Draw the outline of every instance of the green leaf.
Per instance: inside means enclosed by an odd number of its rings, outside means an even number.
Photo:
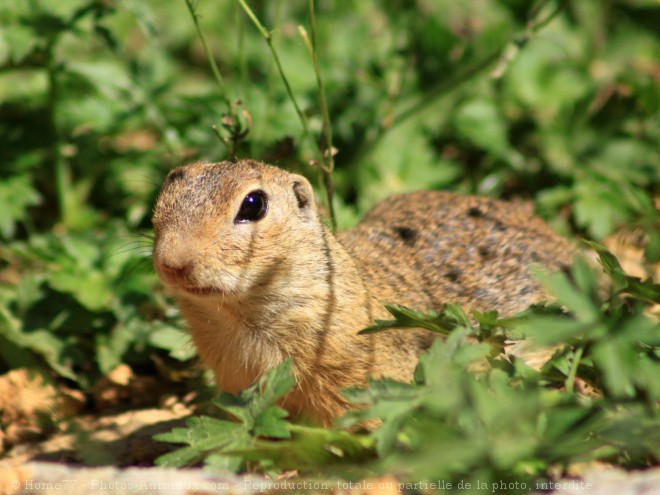
[[[176,327],[162,323],[155,322],[152,330],[149,334],[149,343],[155,347],[160,349],[167,350],[171,357],[180,361],[186,361],[192,359],[196,354],[195,349],[191,342],[190,335]]]
[[[502,323],[507,321],[498,319],[498,311],[490,311],[482,313],[472,310],[472,314],[482,328],[487,329],[491,329],[495,327],[501,326]]]
[[[289,430],[289,423],[283,420],[288,417],[288,411],[276,406],[271,406],[257,417],[254,424],[254,435],[275,438],[290,438],[291,434]]]
[[[582,239],[582,243],[595,250],[599,257],[599,260],[606,274],[610,276],[619,291],[623,292],[627,292],[644,301],[656,304],[660,304],[660,284],[655,283],[651,278],[644,281],[638,278],[627,275],[614,255],[605,247],[595,242]]]
[[[387,139],[381,140],[369,158],[360,167],[358,175],[361,186],[360,205],[364,208],[382,199],[388,194],[408,192],[420,189],[424,189],[449,183],[459,175],[461,165],[455,161],[436,156],[431,144],[426,136],[424,128],[417,122],[412,121],[402,124],[395,133],[389,134]]]
[[[229,451],[248,447],[253,444],[253,440],[245,426],[241,424],[209,417],[203,416],[189,418],[186,423],[188,428],[175,428],[170,432],[156,435],[152,438],[159,441],[188,444],[189,446],[166,454],[156,459],[155,463],[160,466],[167,467],[181,467],[194,464],[212,453],[220,454]],[[240,463],[240,459],[228,462],[236,469]]]
[[[12,368],[19,368],[26,367],[32,369],[39,369],[40,367],[36,358],[28,349],[21,331],[20,322],[16,320],[4,305],[0,303],[0,355],[4,361]]]
[[[496,157],[508,161],[515,167],[520,168],[523,164],[523,158],[511,147],[507,136],[508,132],[505,121],[500,112],[495,101],[491,98],[476,97],[463,102],[458,109],[454,121],[459,134],[466,138],[477,146],[486,150]]]
[[[155,459],[154,464],[163,467],[182,467],[194,465],[203,460],[206,454],[195,447],[185,447],[162,455]],[[159,438],[159,434],[153,437],[153,439],[161,441],[170,441],[167,437]]]
[[[62,292],[73,294],[77,300],[84,306],[91,311],[100,311],[108,308],[115,295],[113,288],[106,277],[102,272],[94,270],[90,270],[82,272],[78,271],[61,270],[51,273],[50,280],[52,287]]]
[[[632,315],[616,328],[616,333],[594,344],[591,352],[594,362],[602,373],[606,388],[611,395],[618,398],[634,397],[636,389],[644,390],[651,398],[657,393],[658,387],[654,383],[660,375],[660,364],[643,353],[643,349],[648,348],[660,349],[660,323],[653,321],[643,314]],[[648,372],[656,378],[649,380]]]
[[[33,50],[37,44],[37,37],[35,32],[29,28],[24,26],[13,24],[7,26],[3,26],[3,29],[0,33],[0,45],[5,45],[7,48],[9,61],[14,64],[18,64],[28,56]],[[4,62],[2,59],[0,63]]]
[[[366,461],[373,461],[376,457],[373,438],[369,435],[352,433],[345,431],[297,425],[291,425],[292,439],[273,442],[261,440],[257,440],[254,447],[233,453],[247,460],[257,463],[263,468],[294,469],[304,472],[317,472],[321,470],[336,471],[339,464],[357,465]]]
[[[421,404],[427,390],[412,384],[402,383],[387,378],[379,380],[370,380],[368,389],[352,389],[344,392],[346,397],[359,404],[371,406],[365,409],[360,409],[348,412],[339,422],[345,426],[357,424],[376,417],[384,423],[373,435],[376,443],[376,449],[380,456],[384,456],[391,452],[397,439],[400,430],[405,422]]]
[[[631,374],[636,368],[637,355],[632,348],[622,348],[618,346],[616,341],[606,341],[594,345],[591,353],[594,360],[604,372],[605,384],[607,388],[614,397],[630,397],[634,396],[634,384]]]
[[[540,316],[542,317],[531,318],[523,322],[518,326],[518,330],[524,335],[529,337],[535,342],[541,345],[551,345],[583,339],[588,334],[597,332],[603,334],[607,332],[607,328],[601,325],[596,326],[586,325],[580,321],[575,321],[568,317],[552,317]]]
[[[580,241],[585,245],[595,250],[599,257],[599,260],[606,274],[608,274],[619,287],[625,287],[627,284],[627,277],[621,266],[615,256],[604,246],[598,243],[584,239]]]
[[[577,319],[584,324],[592,324],[600,320],[600,313],[599,308],[592,299],[590,293],[582,290],[578,287],[564,274],[560,272],[548,273],[536,269],[535,275],[541,283],[557,300],[561,304],[567,307],[570,311],[574,313]],[[585,262],[577,260],[573,272],[575,279],[582,280],[590,286],[583,289],[589,289],[595,285],[587,275],[585,279],[584,269],[586,268]]]
[[[27,175],[17,175],[3,179],[0,183],[0,235],[5,238],[10,238],[14,235],[16,224],[29,218],[28,208],[41,204],[41,196],[32,186],[31,181]]]
[[[106,375],[122,363],[122,358],[130,342],[129,335],[122,338],[113,337],[113,335],[100,334],[96,336],[95,342],[96,346],[96,356],[99,368],[102,374]]]
[[[395,317],[395,320],[377,320],[374,325],[360,331],[359,334],[370,334],[394,328],[423,328],[444,335],[449,334],[452,330],[458,326],[470,325],[469,319],[458,305],[447,304],[442,314],[438,314],[432,311],[426,313],[403,306],[392,304],[385,304],[385,308]]]
[[[189,444],[190,446],[157,458],[158,465],[180,467],[205,458],[208,465],[236,470],[240,467],[243,457],[237,453],[249,450],[254,447],[257,436],[266,436],[272,438],[285,439],[290,437],[289,425],[285,420],[287,412],[273,404],[280,398],[290,391],[295,384],[292,373],[292,360],[286,360],[279,366],[271,370],[253,386],[243,391],[237,396],[224,393],[214,402],[221,410],[235,417],[240,422],[235,422],[207,417],[191,418],[187,421],[188,428],[175,428],[171,432],[155,436],[155,440]]]
[[[603,239],[613,231],[616,225],[627,220],[630,214],[629,208],[617,185],[601,177],[592,177],[578,182],[575,189],[576,196],[574,208],[575,218],[578,225],[587,228],[592,238]]]
[[[40,367],[29,353],[23,350],[28,350],[39,355],[47,362],[49,367],[61,376],[75,381],[79,378],[72,369],[72,360],[67,356],[71,348],[70,342],[66,339],[56,335],[48,329],[42,328],[31,329],[29,333],[25,331],[20,320],[14,319],[7,309],[0,305],[0,336],[19,348],[19,351],[11,346],[4,350],[12,354],[5,357],[7,362],[35,368]]]
[[[295,380],[292,373],[292,360],[288,359],[261,377],[257,383],[251,387],[242,391],[237,397],[226,393],[221,394],[215,403],[219,408],[241,420],[252,430],[261,416],[267,412],[278,400],[292,390],[295,384]]]

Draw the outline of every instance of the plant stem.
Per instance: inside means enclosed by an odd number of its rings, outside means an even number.
[[[580,361],[584,351],[584,347],[581,346],[576,349],[568,376],[565,385],[567,393],[573,393],[574,389],[574,385]]]
[[[506,44],[502,51],[499,62],[491,74],[492,78],[497,79],[501,78],[504,74],[513,60],[517,57],[520,51],[533,37],[538,31],[550,23],[568,4],[570,0],[565,0],[545,18],[541,19],[536,18],[539,13],[550,0],[545,0],[533,9],[525,31],[520,35],[515,37]]]
[[[319,93],[320,104],[323,122],[323,131],[326,142],[326,148],[325,155],[330,175],[334,170],[334,158],[333,147],[332,128],[330,122],[326,96],[325,87],[322,77],[316,49],[315,23],[314,4],[314,0],[310,0],[310,21],[311,45],[308,45],[312,58],[316,77],[319,88]]]
[[[299,31],[310,53],[312,60],[319,90],[319,96],[323,127],[323,133],[325,141],[325,149],[323,153],[323,159],[325,166],[322,170],[327,197],[328,208],[330,216],[332,231],[336,230],[337,225],[333,202],[334,190],[334,185],[332,179],[334,168],[334,153],[332,135],[332,129],[330,121],[326,97],[325,88],[321,74],[320,66],[316,50],[315,27],[314,0],[309,0],[310,18],[310,23],[311,41],[303,27],[299,25]]]
[[[184,0],[187,6],[196,28],[198,36],[202,44],[214,77],[220,89],[220,96],[227,109],[227,113],[231,116],[232,120],[237,126],[239,122],[238,117],[228,97],[225,84],[214,57],[210,50],[203,32],[199,23],[198,15],[195,10],[195,5],[193,5],[193,0]],[[235,151],[235,147],[237,143],[233,141],[231,147],[216,129],[215,133],[221,142],[228,148],[230,156],[233,157]]]
[[[198,36],[202,44],[210,66],[214,76],[220,88],[221,92],[220,96],[227,107],[228,111],[231,111],[231,105],[229,100],[226,95],[226,88],[221,74],[217,66],[215,59],[210,50],[203,32],[199,23],[198,15],[195,10],[195,6],[193,4],[193,0],[184,0],[187,6],[196,28]]]
[[[271,33],[265,28],[244,0],[238,0],[238,1],[255,26],[260,32],[264,38],[270,50],[280,76],[285,86],[288,96],[292,103],[295,109],[303,128],[303,133],[305,138],[310,140],[321,156],[322,154],[318,144],[311,136],[306,119],[299,106],[291,88],[280,61],[278,54],[273,45]]]
[[[58,67],[54,52],[54,48],[56,41],[54,38],[49,40],[46,52],[47,60],[48,94],[48,106],[49,122],[53,135],[53,145],[52,150],[54,178],[58,204],[60,223],[69,228],[71,221],[71,214],[72,196],[71,179],[72,175],[67,161],[64,156],[62,148],[62,133],[59,125],[57,121],[57,109],[60,93],[58,75]]]
[[[552,11],[546,18],[537,21],[532,19],[529,24],[529,30],[531,34],[535,33],[550,23],[560,13],[564,10],[571,0],[563,0],[557,7],[554,11]]]
[[[239,66],[241,85],[242,98],[245,102],[247,98],[246,88],[249,88],[249,80],[247,58],[245,50],[245,30],[240,8],[236,5],[235,12],[235,23],[237,27],[237,45],[239,62]]]

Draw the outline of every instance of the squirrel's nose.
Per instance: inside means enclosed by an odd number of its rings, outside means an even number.
[[[166,232],[165,235],[162,234],[156,238],[153,253],[153,260],[155,269],[162,280],[175,284],[181,284],[188,285],[191,279],[195,276],[194,272],[197,265],[197,261],[199,257],[196,247],[190,240],[187,235],[176,235]]]
[[[157,270],[159,271],[170,280],[185,280],[192,271],[194,265],[192,261],[181,261],[180,263],[176,263],[167,261],[155,261]]]

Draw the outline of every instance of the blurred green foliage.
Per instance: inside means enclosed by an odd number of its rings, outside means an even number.
[[[218,85],[184,0],[26,0],[0,3],[0,370],[26,365],[90,391],[96,379],[123,362],[146,372],[192,358],[192,351],[171,303],[161,293],[150,265],[150,211],[162,179],[169,168],[193,160],[227,160],[229,147],[216,137],[212,125],[227,138],[227,101],[249,133],[236,146],[236,156],[262,159],[317,178],[318,172],[307,162],[323,158],[306,136],[262,36],[237,2],[204,0],[195,4],[198,22],[225,82]],[[315,5],[316,48],[336,147],[335,204],[340,227],[350,227],[370,205],[388,195],[414,189],[442,188],[501,197],[525,197],[561,232],[601,240],[620,229],[642,232],[647,263],[660,261],[660,218],[656,204],[660,183],[660,6],[656,0],[426,1],[318,0]],[[548,280],[549,287],[575,316],[577,324],[551,315],[536,327],[566,338],[573,354],[585,338],[589,363],[602,373],[607,398],[645,402],[658,391],[647,387],[657,366],[635,364],[642,336],[657,335],[658,328],[638,311],[619,313],[597,302],[585,270],[576,272],[576,287],[564,279]],[[421,450],[418,475],[431,474],[428,458],[455,453],[455,465],[514,476],[546,443],[525,443],[504,461],[487,450],[483,439],[473,452],[462,432],[431,427],[487,394],[489,382],[503,407],[497,414],[508,418],[507,401],[520,405],[521,429],[545,407],[562,414],[567,400],[567,428],[593,409],[578,409],[576,397],[560,398],[537,387],[545,381],[536,377],[530,393],[510,387],[524,378],[515,369],[466,387],[452,404],[433,402],[415,426],[395,417],[380,434],[387,438],[375,448],[384,456],[396,438],[413,447],[428,425],[431,451]],[[272,42],[315,141],[322,142],[322,119],[318,80],[297,26],[309,27],[308,1],[253,1],[248,3],[272,35]],[[653,285],[632,282],[610,265],[614,279],[638,301],[656,300]],[[453,357],[438,349],[423,362],[423,367],[448,366]],[[540,470],[562,456],[570,441],[543,457]],[[326,433],[304,431],[312,445],[321,445]],[[587,318],[595,325],[587,335],[573,332]],[[485,426],[488,439],[498,426]],[[470,416],[475,426],[486,419]],[[478,464],[484,458],[500,464]],[[424,318],[412,311],[406,318]],[[241,434],[255,434],[249,425]],[[552,435],[563,435],[562,425]]]

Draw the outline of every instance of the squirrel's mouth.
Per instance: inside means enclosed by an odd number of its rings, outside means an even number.
[[[227,296],[230,292],[212,283],[208,285],[202,282],[197,281],[189,272],[191,271],[189,266],[181,268],[170,268],[155,261],[154,264],[158,275],[162,283],[175,293],[185,297],[192,296],[200,298],[216,296]]]
[[[187,294],[193,295],[199,297],[206,297],[216,295],[223,295],[224,292],[211,287],[197,287],[183,286],[179,286],[180,289]]]

